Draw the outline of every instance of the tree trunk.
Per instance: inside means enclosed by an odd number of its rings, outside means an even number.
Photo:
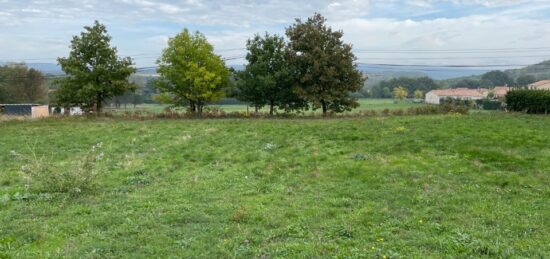
[[[322,108],[323,116],[326,116],[328,111],[328,106],[326,101],[325,100],[321,100]]]
[[[101,94],[97,94],[96,105],[96,116],[99,116],[102,110],[102,99]]]
[[[194,101],[191,101],[189,102],[190,106],[190,112],[195,113],[196,113],[196,105]]]
[[[273,116],[274,114],[274,102],[272,99],[270,102],[270,116]]]
[[[202,117],[202,115],[204,104],[200,101],[198,101],[197,104],[197,112],[199,117]]]

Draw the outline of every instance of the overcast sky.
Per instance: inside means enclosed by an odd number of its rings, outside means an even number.
[[[453,64],[528,64],[550,59],[550,1],[544,0],[331,0],[220,0],[216,1],[186,0],[33,0],[0,0],[0,60],[53,63],[56,57],[67,55],[69,42],[72,36],[81,32],[83,26],[92,24],[95,19],[105,23],[120,54],[134,56],[138,66],[151,66],[166,44],[166,40],[180,31],[185,27],[203,32],[223,57],[239,57],[244,55],[245,40],[255,33],[269,32],[283,34],[285,28],[292,24],[295,18],[306,18],[317,11],[328,17],[331,27],[345,31],[345,41],[353,44],[360,62],[369,63],[420,64],[442,65]],[[231,64],[243,64],[243,59],[227,61]],[[432,50],[422,52],[415,50]]]

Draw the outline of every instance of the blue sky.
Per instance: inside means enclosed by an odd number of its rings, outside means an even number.
[[[190,0],[107,0],[0,0],[0,60],[35,62],[55,62],[55,57],[67,55],[69,42],[72,36],[81,32],[83,26],[91,24],[96,18],[107,25],[120,54],[135,57],[137,66],[150,66],[166,44],[167,39],[180,31],[185,27],[203,32],[214,45],[220,55],[227,57],[243,57],[245,41],[255,33],[267,31],[281,34],[297,18],[305,18],[319,11],[328,18],[330,26],[344,31],[346,41],[353,44],[361,63],[427,64],[434,65],[459,64],[528,64],[550,59],[550,1],[536,0],[360,0],[321,0],[313,1],[291,0],[226,0],[212,1]],[[227,61],[232,64],[243,64],[244,60]],[[408,50],[428,50],[433,52],[412,52]]]

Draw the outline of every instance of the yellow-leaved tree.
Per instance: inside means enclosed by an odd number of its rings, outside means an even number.
[[[229,77],[230,73],[221,57],[215,54],[213,46],[208,42],[204,35],[199,32],[191,33],[185,28],[181,33],[172,38],[168,42],[168,46],[163,52],[157,63],[159,65],[158,72],[161,76],[156,83],[157,89],[175,106],[187,106],[190,112],[196,113],[201,116],[204,108],[208,103],[217,101],[225,96],[224,88],[229,85]]]

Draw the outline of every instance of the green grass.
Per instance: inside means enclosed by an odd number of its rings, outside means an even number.
[[[406,109],[406,108],[422,106],[423,104],[414,103],[410,100],[400,101],[397,102],[391,99],[359,99],[358,101],[360,105],[357,109],[354,110],[350,113],[354,113],[369,110],[378,110],[376,111],[387,109],[391,110],[398,109]],[[145,112],[159,113],[163,112],[167,105],[151,104],[142,104],[134,108],[133,105],[128,105],[127,108],[113,109],[107,109],[105,110],[117,113],[140,111]],[[209,107],[215,107],[223,110],[226,112],[243,112],[247,111],[247,105],[236,105],[212,105]],[[264,108],[261,112],[269,112],[268,108]],[[248,111],[252,112],[254,109],[248,106]],[[316,111],[316,113],[320,113],[320,111]],[[306,113],[312,113],[311,111]]]
[[[27,258],[91,257],[162,258],[190,257],[217,258],[281,257],[298,258],[324,257],[461,258],[474,257],[549,258],[550,251],[550,117],[499,114],[460,116],[373,117],[348,119],[268,120],[179,120],[123,121],[82,119],[0,122],[0,257]],[[20,172],[22,164],[11,157],[10,150],[28,154],[27,144],[34,146],[37,152],[51,157],[52,162],[62,164],[76,160],[98,142],[103,142],[105,157],[98,166],[103,172],[98,191],[74,197],[62,194],[35,196],[25,200],[25,182]]]

